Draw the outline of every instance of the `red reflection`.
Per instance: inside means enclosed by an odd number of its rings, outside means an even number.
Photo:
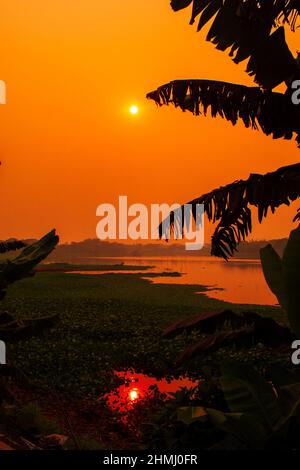
[[[185,377],[168,381],[166,379],[158,380],[149,376],[128,371],[129,372],[115,372],[116,376],[124,380],[124,383],[114,390],[105,396],[108,406],[113,410],[124,412],[130,411],[135,404],[153,392],[153,387],[156,387],[159,392],[167,394],[173,393],[184,387],[190,388],[195,387],[196,383]]]
[[[138,400],[139,398],[139,392],[137,388],[135,388],[130,390],[128,396],[129,394],[129,400],[130,402],[134,402]]]

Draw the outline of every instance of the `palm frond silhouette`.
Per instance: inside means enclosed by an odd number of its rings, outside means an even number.
[[[213,18],[207,37],[218,49],[225,51],[230,47],[230,54],[236,63],[248,59],[246,71],[253,77],[258,86],[251,87],[219,81],[205,80],[174,80],[147,94],[147,98],[154,100],[158,106],[170,104],[197,115],[220,117],[235,125],[239,120],[248,128],[258,129],[275,139],[281,138],[292,139],[294,135],[300,147],[300,107],[293,104],[291,97],[293,92],[292,83],[300,78],[300,65],[299,58],[293,56],[286,42],[284,27],[288,26],[295,32],[297,19],[300,12],[300,0],[171,0],[171,7],[176,11],[192,6],[191,25],[199,16],[198,31]],[[218,224],[212,237],[211,255],[228,259],[238,248],[240,241],[245,239],[252,229],[252,206],[257,208],[260,223],[267,215],[269,210],[273,212],[280,206],[284,204],[288,205],[300,196],[300,163],[281,168],[265,175],[251,174],[248,180],[240,180],[214,190],[191,201],[190,205],[203,204],[209,220]],[[284,82],[286,86],[285,93],[273,92],[274,88]],[[176,214],[172,213],[170,219],[172,228],[177,223]],[[294,220],[300,222],[300,208]],[[164,221],[160,227],[161,236],[165,225]]]

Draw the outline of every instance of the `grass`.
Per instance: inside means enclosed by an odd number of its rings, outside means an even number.
[[[154,284],[135,273],[131,274],[114,273],[101,275],[67,274],[60,272],[39,272],[32,278],[23,280],[11,286],[1,307],[20,319],[25,318],[59,313],[61,318],[57,326],[41,337],[19,342],[8,347],[8,358],[26,374],[33,384],[46,389],[55,389],[78,396],[98,396],[113,387],[113,371],[131,368],[156,376],[167,375],[173,370],[175,358],[190,341],[184,334],[171,341],[160,338],[162,329],[174,321],[200,312],[228,307],[238,311],[249,307],[231,304],[210,298],[206,294],[206,288],[201,286],[166,284]],[[276,307],[255,307],[251,309],[274,318],[282,318],[282,311]]]

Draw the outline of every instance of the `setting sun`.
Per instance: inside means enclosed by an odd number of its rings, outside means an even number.
[[[132,105],[129,109],[130,113],[133,115],[134,115],[138,114],[139,110],[139,109],[136,105]]]

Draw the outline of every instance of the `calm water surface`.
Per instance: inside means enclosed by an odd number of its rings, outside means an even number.
[[[225,261],[209,257],[169,258],[126,258],[97,258],[97,262],[112,264],[123,262],[124,264],[141,266],[150,265],[154,267],[143,273],[143,277],[147,280],[147,272],[178,272],[182,274],[180,277],[163,277],[149,278],[153,283],[205,285],[212,289],[208,295],[218,299],[236,303],[271,305],[277,305],[277,300],[273,294],[269,290],[264,278],[259,260],[231,260],[226,263]],[[97,272],[91,272],[91,274],[104,274]],[[123,274],[131,271],[119,271]],[[108,267],[107,272],[111,272]]]
[[[179,390],[183,387],[188,388],[193,388],[199,383],[186,377],[182,377],[178,379],[174,379],[170,380],[162,379],[159,380],[149,376],[131,371],[127,371],[123,372],[115,372],[116,376],[122,379],[124,383],[114,390],[104,396],[110,409],[126,412],[131,410],[133,405],[147,396],[147,394],[151,393],[151,387],[155,386],[162,393],[169,395]]]

